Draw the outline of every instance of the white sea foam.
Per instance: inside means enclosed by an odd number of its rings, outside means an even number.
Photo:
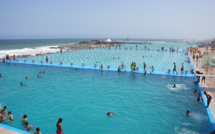
[[[9,54],[11,56],[15,55],[17,56],[28,55],[35,56],[35,55],[40,53],[41,52],[44,54],[51,53],[55,53],[61,51],[58,49],[52,49],[49,47],[59,47],[57,46],[40,46],[42,47],[28,48],[19,49],[5,50],[0,50],[0,58],[4,58],[6,54]]]
[[[176,86],[177,87],[173,88],[173,85],[169,84],[168,83],[167,88],[174,91],[181,90],[186,90],[190,88],[186,87],[186,85],[184,84],[176,84]]]

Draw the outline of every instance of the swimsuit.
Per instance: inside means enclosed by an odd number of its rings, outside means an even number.
[[[62,131],[58,130],[56,130],[56,133],[59,134],[63,134]]]

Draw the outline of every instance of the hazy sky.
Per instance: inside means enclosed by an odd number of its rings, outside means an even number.
[[[155,38],[188,39],[206,39],[215,37],[215,0],[147,0],[149,1],[141,0],[0,0],[0,39],[15,39],[19,38],[23,39],[34,38],[124,38],[128,37],[133,38]]]

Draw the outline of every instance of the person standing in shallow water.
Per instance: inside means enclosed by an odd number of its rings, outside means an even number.
[[[46,56],[46,63],[48,63],[48,56]]]
[[[176,64],[174,63],[173,73],[174,75],[174,72],[178,73],[176,70]]]
[[[64,119],[60,118],[59,119],[56,125],[57,129],[56,134],[64,134],[64,133],[62,129],[62,125],[61,124],[63,120]]]

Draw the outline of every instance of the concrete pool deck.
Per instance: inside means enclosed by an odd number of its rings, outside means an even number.
[[[0,123],[0,134],[31,134],[29,133],[18,129],[5,125]]]
[[[210,120],[212,124],[213,129],[215,130],[215,121],[214,123],[215,117],[215,77],[207,77],[207,75],[215,75],[215,70],[213,69],[209,69],[202,66],[204,66],[203,63],[203,58],[199,58],[198,62],[197,60],[193,60],[192,58],[193,54],[191,52],[190,55],[190,59],[192,59],[192,63],[196,71],[198,71],[202,72],[205,76],[206,78],[205,83],[202,83],[201,77],[200,80],[199,85],[200,85],[203,91],[205,91],[212,96],[212,100],[209,106],[209,109],[207,110]],[[199,48],[199,52],[200,50],[202,54],[205,52],[209,52],[205,49],[207,48]],[[211,119],[212,118],[214,119]]]

